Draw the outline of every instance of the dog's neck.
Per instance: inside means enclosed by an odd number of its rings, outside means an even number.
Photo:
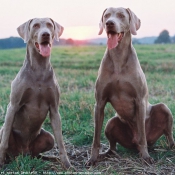
[[[50,70],[51,66],[50,59],[50,57],[44,57],[38,52],[37,51],[35,48],[35,47],[32,42],[29,41],[27,44],[27,49],[25,63],[28,67],[30,67],[33,71],[38,70],[36,71],[41,70],[41,71],[45,70]]]
[[[113,61],[114,67],[119,68],[117,69],[121,69],[124,66],[127,61],[129,57],[128,53],[132,53],[129,51],[133,49],[131,37],[131,35],[130,31],[125,34],[125,35],[119,43],[116,48],[109,50],[108,48],[107,50],[107,54],[109,58]]]

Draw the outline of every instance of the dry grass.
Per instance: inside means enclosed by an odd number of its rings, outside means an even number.
[[[119,155],[114,155],[110,157],[106,157],[106,158],[102,160],[98,160],[96,166],[92,167],[86,167],[85,164],[86,162],[90,157],[91,148],[88,146],[80,146],[82,147],[75,146],[70,143],[67,142],[66,145],[67,152],[71,163],[76,170],[72,172],[75,172],[80,173],[84,172],[85,175],[87,173],[92,174],[99,173],[107,175],[111,175],[115,174],[120,175],[126,174],[127,175],[162,175],[167,174],[165,175],[175,174],[175,165],[174,161],[175,157],[175,149],[171,150],[172,157],[165,157],[165,156],[158,160],[152,165],[142,162],[142,159],[137,156],[139,155],[135,152],[131,152],[132,156],[128,156],[128,154],[124,155],[122,155],[119,151]],[[50,170],[58,172],[63,172],[64,170],[61,164],[60,160],[58,156],[58,150],[56,146],[50,151],[45,153],[46,154],[43,155],[48,156],[53,158],[50,158],[51,166],[49,170],[50,172]],[[166,149],[162,149],[162,147],[155,147],[155,149],[150,151],[153,154],[158,154],[158,152],[164,152],[168,151]],[[104,144],[101,144],[101,152],[105,152],[108,148],[108,145]]]

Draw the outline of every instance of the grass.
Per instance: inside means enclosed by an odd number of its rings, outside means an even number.
[[[61,91],[61,99],[59,108],[62,118],[62,127],[64,139],[76,146],[83,146],[85,145],[90,146],[92,143],[94,129],[93,110],[95,101],[94,96],[94,86],[99,66],[105,50],[105,46],[62,46],[53,48],[51,61],[59,83]],[[175,117],[175,107],[174,103],[175,95],[175,52],[174,45],[135,45],[136,50],[143,70],[144,70],[147,80],[149,91],[149,101],[153,104],[161,102],[166,103]],[[1,50],[0,55],[0,125],[3,124],[10,93],[10,84],[19,70],[23,63],[25,53],[25,49],[14,49],[12,50]],[[108,119],[115,115],[115,112],[109,103],[105,109],[105,118],[101,139],[102,143],[108,143],[104,135],[104,127]],[[159,160],[166,155],[171,157],[171,151],[165,151],[167,152],[155,153],[150,154],[157,160]],[[122,156],[130,157],[136,154],[120,146],[119,147],[119,151]],[[161,137],[156,145],[163,147],[163,150],[166,146],[165,138]],[[48,130],[52,132],[49,118],[47,118],[43,126]],[[171,160],[175,162],[175,159]]]
[[[44,170],[47,170],[49,166],[49,163],[45,161],[46,162],[44,162],[40,159],[29,157],[31,156],[25,156],[21,155],[17,157],[14,160],[4,167],[4,169],[0,172],[3,174],[9,174],[9,172],[14,173],[15,171],[15,174],[24,174],[24,172],[28,174],[42,174]]]

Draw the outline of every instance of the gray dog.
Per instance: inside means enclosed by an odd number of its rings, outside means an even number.
[[[56,141],[58,146],[61,160],[65,168],[69,168],[70,165],[64,145],[62,134],[60,115],[58,111],[59,97],[59,87],[52,67],[50,62],[50,58],[53,39],[54,37],[57,41],[63,32],[63,27],[51,19],[49,18],[36,18],[26,22],[17,28],[19,34],[27,44],[27,51],[25,60],[21,69],[12,83],[11,88],[10,101],[5,118],[5,122],[0,133],[0,164],[1,166],[4,162],[6,154],[15,156],[21,153],[26,154],[31,154],[32,156],[36,156],[43,152],[50,150],[54,145],[54,140],[53,136],[42,128],[42,125],[49,111],[51,123]]]
[[[138,150],[141,157],[148,163],[153,163],[153,160],[150,156],[147,149],[147,144],[152,146],[163,133],[167,137],[169,145],[171,148],[174,144],[172,132],[173,124],[173,118],[171,112],[168,107],[164,104],[151,105],[148,101],[148,91],[146,79],[141,67],[131,40],[131,34],[136,35],[141,23],[137,16],[129,9],[121,8],[107,8],[103,14],[100,23],[100,29],[99,34],[102,34],[103,30],[105,29],[108,39],[107,48],[100,66],[96,83],[95,96],[96,100],[95,111],[95,130],[92,148],[91,157],[87,163],[87,165],[94,165],[96,162],[99,155],[101,130],[104,118],[104,109],[107,102],[110,102],[113,107],[116,111],[117,115],[107,122],[105,133],[110,144],[110,148],[106,153],[101,155],[102,156],[109,154],[116,151],[116,143],[119,143],[125,147],[130,148],[134,148]]]

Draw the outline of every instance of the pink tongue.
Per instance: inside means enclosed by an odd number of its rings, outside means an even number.
[[[109,49],[111,49],[115,48],[118,44],[119,38],[117,34],[113,35],[109,34],[108,37],[107,45]]]
[[[48,45],[44,45],[40,44],[39,45],[40,54],[44,57],[49,57],[51,52],[51,48],[49,44]]]

